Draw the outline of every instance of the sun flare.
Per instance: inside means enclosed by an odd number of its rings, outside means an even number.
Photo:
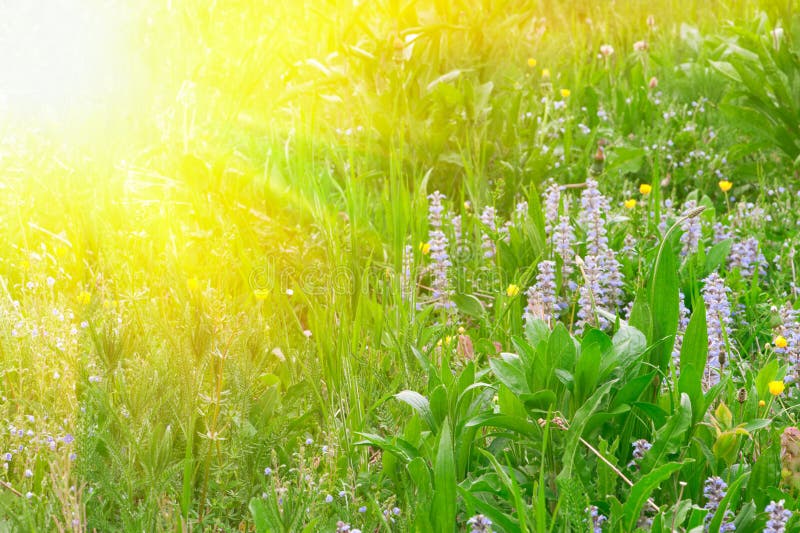
[[[0,4],[0,105],[11,112],[58,111],[90,103],[108,95],[114,86],[115,29],[109,9],[86,0],[39,0],[29,1],[3,0]]]

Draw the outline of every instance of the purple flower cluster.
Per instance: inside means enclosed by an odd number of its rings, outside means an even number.
[[[607,326],[607,320],[597,314],[595,309],[597,305],[603,298],[603,288],[601,282],[603,273],[596,257],[590,255],[585,258],[583,268],[584,280],[584,284],[580,286],[578,303],[579,307],[577,315],[579,319],[577,323],[576,331],[580,333],[584,332],[587,325],[593,326],[602,329]]]
[[[467,523],[471,528],[469,533],[493,533],[492,525],[492,521],[487,517],[481,514],[479,514],[470,518]]]
[[[433,261],[433,278],[432,283],[434,304],[436,308],[449,309],[453,306],[450,297],[449,277],[448,273],[451,263],[448,252],[448,240],[442,228],[444,208],[442,200],[446,197],[437,190],[429,196],[429,226],[430,254]]]
[[[726,294],[731,290],[726,287],[724,281],[717,273],[713,272],[704,280],[703,297],[706,308],[707,318],[707,330],[709,342],[708,347],[708,362],[704,373],[703,382],[706,389],[718,383],[723,370],[727,361],[727,349],[725,339],[732,322],[731,313],[731,307]]]
[[[683,232],[680,240],[682,244],[681,255],[686,256],[695,253],[698,249],[702,234],[702,225],[699,217],[693,216],[685,219],[681,221],[681,228]],[[689,200],[684,205],[685,212],[691,211],[697,207],[697,202],[694,200]]]
[[[725,496],[728,487],[724,480],[717,476],[709,477],[705,482],[703,493],[708,502],[703,507],[709,511],[705,518],[705,525],[707,529],[719,507],[721,501]],[[735,527],[730,518],[730,511],[727,511],[720,527],[719,532],[735,531]]]
[[[481,247],[484,251],[484,257],[490,259],[494,257],[496,253],[496,250],[492,234],[497,231],[496,214],[494,207],[490,206],[486,206],[480,216],[480,220],[484,227],[481,233],[482,243]]]
[[[778,334],[784,337],[788,345],[784,348],[775,347],[775,352],[782,355],[789,365],[789,372],[784,380],[788,383],[794,383],[800,385],[800,323],[798,323],[798,316],[799,312],[793,308],[791,304],[788,302],[780,309],[781,325],[778,329]]]
[[[525,320],[540,318],[550,323],[552,319],[556,321],[558,313],[556,295],[555,262],[548,260],[539,262],[539,273],[537,274],[536,283],[527,290],[526,294],[528,303],[524,315]]]
[[[676,371],[676,375],[680,375],[680,353],[682,348],[683,340],[690,319],[688,310],[684,302],[684,297],[682,293],[679,293],[679,323],[674,342],[672,354],[673,365]]]
[[[564,207],[564,214],[560,215],[558,222],[553,231],[553,242],[556,255],[562,259],[562,279],[569,280],[569,279],[574,270],[575,246],[576,237],[568,215],[569,209],[568,203],[565,198]],[[574,291],[576,287],[569,281],[567,283],[572,284],[569,290]]]
[[[593,533],[602,533],[602,529],[603,525],[607,520],[605,516],[599,513],[597,506],[591,505],[585,510],[589,515],[590,526]]]
[[[545,191],[543,198],[545,233],[548,239],[552,236],[555,228],[558,223],[559,219],[560,187],[555,183],[551,183]]]
[[[759,249],[759,241],[754,237],[750,237],[745,240],[733,243],[729,259],[729,268],[734,269],[738,268],[742,276],[746,278],[751,278],[758,268],[759,276],[763,277],[766,273],[766,260]]]
[[[403,301],[410,301],[413,294],[414,285],[413,282],[413,262],[414,264],[413,247],[410,245],[405,245],[402,258],[401,294]]]
[[[598,182],[592,178],[587,178],[586,183],[586,187],[581,195],[581,210],[579,222],[584,228],[586,232],[586,237],[587,255],[592,255],[599,258],[608,247],[608,241],[607,232],[604,215],[610,208],[610,204],[608,200],[599,190]]]
[[[765,533],[785,533],[787,523],[792,516],[792,511],[785,509],[784,504],[785,500],[781,500],[778,502],[772,501],[765,507],[765,511],[769,516],[765,529],[762,531]]]

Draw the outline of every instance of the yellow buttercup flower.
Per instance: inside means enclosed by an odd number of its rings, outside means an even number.
[[[766,402],[763,400],[759,400],[758,404],[760,408],[761,407],[765,407],[766,406]]]
[[[530,68],[532,68],[536,67],[537,63],[537,60],[533,58],[528,58],[527,63]]]
[[[726,193],[732,188],[732,182],[731,182],[727,180],[722,180],[718,182],[718,185],[721,190]]]
[[[88,305],[91,301],[91,295],[89,292],[85,291],[81,291],[78,297],[78,300],[79,304],[84,305]]]
[[[261,301],[265,300],[268,297],[269,293],[266,289],[257,289],[253,291],[254,296],[256,300]]]
[[[785,389],[785,385],[783,381],[772,381],[768,383],[768,387],[769,391],[773,396],[777,396],[783,393]]]
[[[425,255],[429,254],[431,246],[430,243],[426,242],[424,243],[420,243],[419,248],[422,254]]]
[[[568,89],[561,89],[560,93],[563,98],[567,98],[571,95],[571,91]]]
[[[789,345],[785,337],[779,335],[774,339],[774,343],[776,347],[781,348],[785,348]]]
[[[637,202],[635,199],[629,199],[624,202],[624,206],[628,209],[632,209],[636,206]]]
[[[519,286],[515,284],[511,284],[507,287],[506,292],[507,296],[512,297],[513,297],[519,294],[520,290]]]
[[[639,189],[640,194],[645,195],[646,195],[650,194],[652,190],[652,186],[650,184],[646,184],[642,183],[644,184],[640,184]]]
[[[192,277],[188,279],[187,280],[187,288],[190,292],[194,292],[198,290],[200,286],[200,282],[198,278],[196,277]]]
[[[550,73],[549,69],[546,68],[542,70],[542,77],[545,78],[550,78]]]

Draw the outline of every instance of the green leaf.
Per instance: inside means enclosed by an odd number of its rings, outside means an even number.
[[[445,533],[454,531],[456,523],[456,468],[449,419],[445,419],[440,436],[434,468],[434,486],[435,490],[432,510],[434,514],[432,518],[437,532]]]
[[[725,261],[729,254],[732,246],[732,239],[726,239],[712,246],[707,252],[705,264],[705,274],[709,274],[715,270]]]
[[[514,354],[503,354],[503,358],[490,358],[489,363],[492,370],[496,376],[504,385],[517,394],[522,394],[531,392],[528,386],[526,372],[519,357]]]
[[[684,336],[680,354],[680,375],[678,381],[678,391],[682,394],[687,394],[691,402],[693,415],[693,423],[699,422],[705,411],[705,402],[702,389],[702,379],[707,360],[708,342],[705,306],[703,300],[698,298]]]
[[[435,434],[438,430],[438,425],[431,410],[429,400],[417,392],[409,390],[404,390],[394,396],[395,398],[411,406],[420,416]]]
[[[540,433],[540,429],[534,424],[530,422],[526,418],[486,412],[476,416],[466,422],[464,427],[494,427],[513,431],[529,438],[533,438]]]
[[[451,299],[461,313],[476,318],[480,319],[484,316],[485,312],[484,306],[478,298],[472,295],[466,294],[455,294]]]
[[[623,507],[624,527],[624,531],[634,531],[636,528],[636,524],[640,517],[642,509],[653,491],[663,482],[693,460],[687,460],[686,462],[680,463],[674,462],[665,464],[643,476],[639,481],[635,483],[631,489],[629,496]]]
[[[642,467],[643,471],[650,471],[659,466],[664,459],[670,454],[677,452],[681,447],[685,440],[685,435],[692,422],[692,409],[691,402],[687,394],[681,394],[680,403],[677,410],[657,432],[654,437],[652,446],[645,456],[642,462]]]
[[[561,471],[557,477],[561,479],[569,480],[572,476],[575,455],[577,451],[583,431],[589,421],[592,414],[597,411],[608,393],[616,383],[615,379],[602,385],[577,411],[571,421],[570,426],[567,432],[563,456],[563,466]]]
[[[487,502],[476,497],[469,491],[462,486],[458,486],[458,492],[468,506],[473,508],[480,513],[488,517],[494,525],[501,527],[506,532],[519,531],[519,523],[517,519],[510,515],[504,513],[491,503]]]
[[[267,533],[270,531],[268,514],[264,501],[260,498],[252,497],[248,506],[254,521],[256,533]]]
[[[652,340],[655,345],[651,353],[651,363],[663,372],[667,370],[678,326],[679,314],[679,282],[677,265],[674,248],[665,236],[657,255],[653,273],[649,286],[649,301],[651,306],[651,316],[653,332]]]
[[[609,352],[612,345],[611,341],[605,333],[596,329],[591,329],[584,336],[581,345],[581,353],[576,363],[574,379],[575,383],[574,388],[575,400],[579,405],[591,394],[598,382],[600,375],[599,371],[602,359],[604,354]]]

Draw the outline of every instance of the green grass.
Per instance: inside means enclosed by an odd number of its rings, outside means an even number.
[[[0,529],[31,531],[335,531],[339,520],[363,531],[469,531],[468,520],[479,513],[491,519],[496,531],[587,531],[589,505],[608,518],[603,531],[631,531],[647,517],[656,531],[703,527],[706,477],[721,476],[730,486],[726,504],[744,532],[763,529],[771,499],[795,511],[800,467],[780,453],[782,432],[796,423],[796,384],[773,397],[768,384],[795,372],[795,363],[769,345],[782,331],[777,306],[795,305],[796,177],[800,26],[793,2],[462,2],[169,3],[128,4],[125,32],[137,81],[120,101],[60,123],[13,115],[3,125],[0,164],[0,452],[13,455],[0,475]],[[586,259],[589,234],[578,218],[586,178],[595,177],[611,203],[603,218],[624,279],[620,306],[598,305],[609,326],[579,333],[579,266],[568,279],[546,232],[543,194],[551,181],[565,186],[560,211],[576,231],[576,253]],[[717,268],[724,276],[736,315],[724,334],[729,371],[715,388],[701,383],[715,311],[703,304],[704,279]],[[433,305],[428,194],[444,192],[455,309],[447,312]],[[522,319],[527,295],[545,259],[556,260],[558,294],[566,303],[557,320]],[[756,277],[730,263],[731,245],[755,236],[769,265]],[[704,206],[698,251],[681,255],[685,201]],[[413,291],[403,298],[404,247],[413,250]],[[637,438],[653,443],[645,458],[628,467]],[[487,205],[496,208],[499,227],[489,231],[479,217]],[[715,221],[732,230],[732,241],[713,242]],[[678,323],[678,293],[690,311],[689,328]],[[676,330],[684,336],[678,358],[671,357]],[[775,48],[769,31],[784,27],[784,40]],[[460,246],[450,220],[462,216]],[[727,195],[717,185],[723,177],[734,183]],[[650,196],[638,193],[641,182],[654,185]],[[597,57],[604,43],[615,49],[607,58]],[[529,208],[515,218],[513,212],[522,200]]]

